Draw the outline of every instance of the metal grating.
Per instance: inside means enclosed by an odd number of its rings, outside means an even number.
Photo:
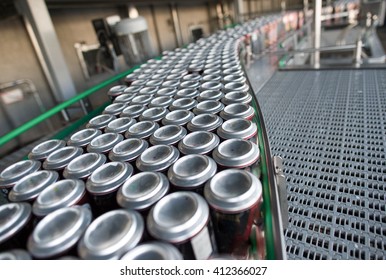
[[[386,70],[333,70],[329,71],[297,71],[277,72],[257,94],[267,127],[272,153],[283,157],[287,182],[290,224],[285,234],[288,255],[289,259],[386,259]]]

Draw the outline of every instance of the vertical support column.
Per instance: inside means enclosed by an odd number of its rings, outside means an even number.
[[[314,68],[320,68],[320,53],[318,49],[320,49],[321,33],[321,20],[322,4],[322,0],[315,0],[315,10],[314,29],[314,46],[315,50],[314,59]]]
[[[175,4],[170,4],[170,6],[172,18],[173,25],[176,37],[176,42],[178,47],[181,47],[183,44],[182,36],[180,28],[180,24],[178,15],[177,8]]]
[[[243,0],[235,0],[236,14],[236,22],[241,23],[243,23],[244,5]]]
[[[152,5],[151,3],[150,8],[151,14],[154,26],[158,49],[158,53],[161,54],[163,50],[162,47],[160,37],[159,31],[156,19],[155,10],[153,3]]]
[[[44,0],[16,0],[16,4],[20,13],[23,15],[25,21],[26,27],[42,67],[51,89],[57,102],[62,102],[76,95],[76,89],[65,61],[63,53],[47,8]]]

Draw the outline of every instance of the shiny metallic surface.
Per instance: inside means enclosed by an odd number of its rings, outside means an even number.
[[[134,104],[126,107],[122,112],[120,116],[121,117],[125,117],[136,118],[140,116],[147,108],[147,106],[142,105],[138,104]]]
[[[84,147],[88,145],[91,141],[93,139],[103,133],[99,130],[94,128],[88,128],[79,131],[73,134],[67,142],[67,145],[71,146]]]
[[[219,137],[215,134],[210,132],[204,131],[196,131],[190,133],[183,138],[178,144],[178,148],[180,152],[186,155],[191,154],[207,154],[211,152],[215,147],[217,147],[220,142]]]
[[[197,114],[195,115],[206,114],[216,114],[223,110],[224,108],[224,104],[221,103],[221,102],[213,100],[204,100],[206,101],[199,102],[196,107],[196,108],[193,109],[193,113]]]
[[[140,105],[144,106],[149,104],[153,98],[153,95],[147,94],[138,94],[140,95],[136,95],[132,100],[130,104],[133,105]]]
[[[191,98],[180,98],[176,100],[175,100],[169,108],[170,111],[179,110],[190,110],[196,107],[197,103],[198,103],[195,99]]]
[[[227,105],[220,114],[221,117],[225,120],[229,120],[235,118],[241,118],[249,120],[252,120],[255,115],[255,111],[253,107],[247,104],[239,103],[232,103],[234,104]]]
[[[57,181],[59,177],[59,173],[53,171],[40,170],[42,171],[37,171],[26,176],[19,180],[14,186],[10,192],[8,196],[9,200],[13,202],[28,202],[33,200],[46,188]]]
[[[154,108],[150,108],[144,111],[139,118],[139,121],[151,121],[158,122],[162,120],[169,112],[170,111],[163,107],[152,107]]]
[[[110,151],[117,143],[121,142],[124,138],[121,134],[110,132],[109,133],[105,133],[96,137],[89,143],[87,147],[87,151],[90,153],[106,153]]]
[[[224,95],[221,91],[213,90],[207,90],[200,92],[200,93],[198,97],[197,96],[197,101],[201,102],[207,100],[213,100],[217,101],[221,100],[224,96]]]
[[[145,139],[149,137],[159,128],[159,124],[153,121],[140,121],[135,124],[129,128],[125,134],[126,139],[127,138],[136,138]]]
[[[150,138],[149,141],[152,145],[161,145],[159,144],[171,145],[175,144],[184,138],[187,133],[186,129],[183,127],[179,125],[164,125],[166,126],[162,126],[156,130]]]
[[[21,249],[13,249],[11,250],[0,252],[0,261],[9,260],[31,260],[32,258],[28,251]]]
[[[129,104],[136,95],[135,93],[125,93],[121,95],[117,97],[116,97],[113,103],[115,104],[116,103],[122,103]]]
[[[200,91],[211,90],[222,90],[223,86],[223,84],[219,81],[208,81],[203,83],[202,83],[200,87]]]
[[[102,154],[92,153],[86,153],[72,160],[65,168],[63,172],[64,178],[69,179],[87,179],[90,174],[97,168],[106,162],[106,156]]]
[[[243,92],[233,91],[226,93],[225,96],[224,96],[221,101],[226,105],[229,105],[235,103],[239,103],[250,104],[252,100],[252,96],[247,92]]]
[[[157,172],[141,172],[136,174],[127,180],[118,191],[117,196],[117,201],[119,205],[123,208],[141,211],[148,209],[168,193],[169,189],[169,182],[167,178],[164,174]]]
[[[8,203],[0,206],[0,245],[10,239],[25,227],[29,221],[31,217],[31,208],[30,204],[23,202],[17,203]]]
[[[157,145],[149,148],[138,157],[136,161],[136,165],[139,170],[144,171],[164,171],[168,169],[170,165],[171,165],[178,159],[180,154],[177,148],[173,146],[165,145]]]
[[[71,146],[66,146],[55,151],[50,154],[43,163],[42,167],[46,170],[54,170],[59,171],[65,168],[70,161],[75,158],[79,156],[83,153],[83,149],[79,147]]]
[[[101,260],[104,259],[118,259],[125,253],[136,246],[141,240],[144,230],[144,222],[142,216],[137,212],[130,210],[120,209],[107,212],[99,217],[90,224],[78,245],[78,254],[83,259]]]
[[[126,86],[122,85],[118,85],[113,87],[108,90],[107,94],[111,100],[115,99],[115,98],[123,93],[127,88]]]
[[[28,239],[27,247],[29,251],[35,258],[44,259],[58,256],[67,251],[75,245],[81,237],[90,223],[92,219],[91,211],[86,207],[76,206],[59,209],[49,214],[39,222]]]
[[[30,174],[39,170],[41,166],[41,162],[33,160],[25,160],[14,163],[5,169],[0,173],[0,189],[3,188],[10,188],[22,178],[29,174]]]
[[[105,107],[104,112],[103,110],[102,114],[108,114],[116,116],[119,116],[120,114],[127,106],[125,103],[114,103]]]
[[[176,99],[181,98],[194,98],[198,96],[200,92],[196,89],[192,88],[185,88],[178,90],[175,96]]]
[[[87,128],[104,129],[106,126],[107,128],[108,123],[117,118],[113,115],[107,114],[101,114],[91,119],[86,126]]]
[[[239,92],[243,92],[245,93],[249,91],[249,87],[246,83],[238,82],[230,82],[224,85],[224,92],[227,93],[235,91]]]
[[[167,96],[172,97],[176,94],[177,90],[175,87],[164,87],[160,89],[159,89],[156,94],[155,96],[157,97],[162,96]]]
[[[194,116],[194,115],[191,111],[187,110],[177,110],[169,112],[163,119],[162,122],[163,125],[168,125],[172,124],[177,125],[186,125]]]
[[[153,241],[145,243],[139,245],[125,254],[125,255],[121,257],[121,260],[183,260],[183,256],[176,247],[170,244],[162,242],[156,241]]]
[[[154,107],[161,107],[166,108],[170,106],[174,101],[175,100],[171,97],[165,96],[161,96],[153,98],[149,105],[149,108]]]
[[[137,122],[136,121],[134,118],[126,117],[121,117],[110,122],[105,129],[105,132],[108,133],[121,133],[121,134],[125,133],[128,129],[130,127]]]
[[[86,193],[85,184],[82,180],[64,179],[52,184],[46,188],[42,191],[34,202],[32,207],[32,211],[34,215],[38,217],[42,217],[47,215],[59,209],[76,205],[83,199]]]
[[[56,150],[65,146],[65,142],[66,141],[53,139],[54,140],[48,140],[41,143],[35,146],[28,155],[29,160],[37,160],[44,161],[50,153],[51,153]]]
[[[129,162],[133,161],[149,147],[148,142],[142,139],[134,138],[130,138],[125,140],[124,140],[119,143],[113,147],[114,148],[110,151],[108,156],[111,161],[118,161]]]
[[[219,127],[223,122],[222,118],[216,115],[212,114],[200,114],[202,115],[195,116],[187,125],[187,129],[192,132],[195,131],[213,131]]]
[[[230,139],[242,139],[247,140],[253,137],[257,134],[257,126],[255,123],[245,119],[239,118],[236,118],[225,121],[217,130],[217,133],[221,138],[225,140]]]

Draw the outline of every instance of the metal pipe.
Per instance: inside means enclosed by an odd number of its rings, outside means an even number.
[[[181,33],[179,19],[176,5],[175,4],[171,4],[170,7],[171,11],[172,19],[173,24],[176,37],[177,47],[181,47],[183,44],[182,35]]]
[[[321,36],[321,22],[322,4],[322,0],[315,0],[315,9],[314,36],[314,46],[315,50],[320,48]],[[320,52],[316,51],[314,55],[314,68],[320,68]]]
[[[93,87],[54,107],[48,111],[37,117],[31,120],[5,135],[0,138],[0,147],[31,128],[57,113],[62,111],[66,108],[84,98],[118,80],[123,78],[127,75],[131,73],[140,66],[135,66],[129,70],[107,80]]]

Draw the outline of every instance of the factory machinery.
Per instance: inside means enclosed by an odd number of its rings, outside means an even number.
[[[293,11],[261,17],[216,33],[180,49],[163,52],[162,57],[147,62],[108,81],[104,86],[119,79],[124,82],[107,90],[110,102],[83,119],[30,149],[26,159],[9,166],[0,173],[0,185],[4,197],[0,207],[0,257],[6,259],[286,259],[384,259],[386,250],[385,235],[385,91],[386,83],[385,58],[374,30],[379,18],[367,12],[365,23],[361,25],[357,1],[338,2],[334,8],[321,10],[321,0],[314,10]],[[46,117],[55,114],[92,93],[88,91],[47,112]],[[41,118],[0,139],[2,145],[35,124],[45,120]],[[338,46],[323,40],[322,26],[337,37]]]

